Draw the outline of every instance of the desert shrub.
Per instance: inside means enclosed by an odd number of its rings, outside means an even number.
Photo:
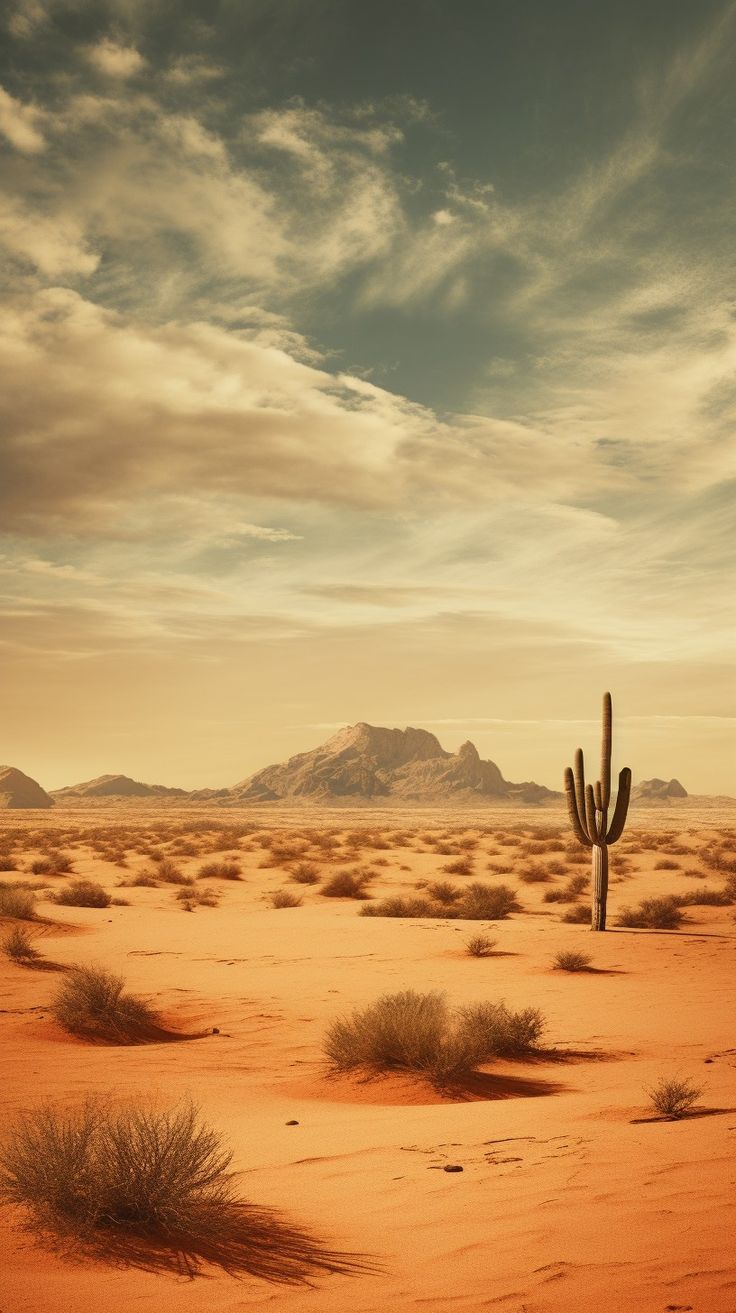
[[[194,877],[189,875],[184,874],[174,861],[166,856],[156,861],[156,866],[155,875],[160,881],[181,886],[190,885],[194,884]]]
[[[617,921],[618,926],[630,928],[674,929],[680,926],[684,917],[676,896],[670,895],[645,899],[636,907],[623,907]]]
[[[706,879],[706,873],[698,868],[687,868],[683,870],[683,874],[687,877],[701,879]]]
[[[365,904],[360,910],[360,915],[365,916],[404,918],[437,917],[446,915],[446,910],[430,900],[422,897],[413,897],[393,896],[378,902]]]
[[[321,877],[319,867],[315,864],[310,862],[302,861],[295,864],[290,871],[290,878],[299,883],[307,885],[312,885],[318,883]]]
[[[219,905],[219,896],[217,892],[211,889],[182,888],[175,894],[175,900],[183,906],[184,910],[193,911],[197,906],[210,907],[215,907]]]
[[[547,870],[550,875],[565,875],[567,872],[567,863],[560,861],[554,860],[547,863]]]
[[[93,881],[78,879],[62,889],[52,896],[52,901],[60,905],[95,908],[104,908],[109,906],[111,902],[111,897],[100,884]]]
[[[4,872],[17,870],[17,862],[15,858],[10,852],[4,850],[0,852],[0,871]]]
[[[459,1012],[461,1031],[479,1045],[484,1054],[484,1061],[493,1058],[515,1058],[527,1055],[535,1050],[546,1026],[545,1018],[539,1009],[531,1007],[515,1011],[502,1002],[496,1003],[482,1002],[464,1006]]]
[[[675,896],[679,906],[727,906],[733,904],[736,899],[736,890],[727,885],[720,889],[705,887],[683,894]]]
[[[489,861],[486,865],[486,869],[496,874],[502,875],[505,874],[511,874],[512,868],[510,861],[506,860],[507,861]]]
[[[470,955],[476,957],[486,957],[492,955],[492,953],[497,941],[484,934],[477,934],[470,937],[465,944],[466,952]]]
[[[438,902],[444,905],[450,905],[456,902],[461,895],[462,890],[448,881],[435,881],[426,884],[428,894]]]
[[[587,889],[589,882],[589,876],[581,872],[570,876],[565,886],[565,891],[573,897],[577,897]]]
[[[549,868],[539,863],[530,863],[521,868],[518,873],[519,879],[525,883],[543,883],[550,880]]]
[[[28,890],[8,884],[3,884],[0,888],[0,916],[24,920],[33,920],[37,919],[34,894]]]
[[[667,870],[669,871],[681,869],[679,863],[670,859],[661,859],[655,862],[654,867],[655,870]]]
[[[3,952],[14,961],[25,963],[38,960],[40,956],[39,952],[34,946],[28,931],[22,927],[16,926],[9,933],[2,942]]]
[[[223,860],[221,861],[211,861],[202,865],[197,873],[198,878],[220,878],[235,881],[242,880],[241,866],[235,861],[231,860]]]
[[[592,959],[590,955],[583,952],[572,950],[564,950],[557,953],[554,959],[553,964],[554,969],[561,970],[568,972],[579,972],[586,971],[590,966]]]
[[[473,873],[473,862],[471,857],[461,857],[454,861],[444,864],[441,869],[447,874],[462,875],[469,875]]]
[[[570,924],[590,924],[591,920],[591,912],[590,908],[584,905],[575,905],[567,910],[562,917],[563,922]]]
[[[219,1209],[232,1200],[230,1154],[223,1149],[218,1135],[200,1122],[197,1110],[191,1105],[165,1111],[134,1104],[113,1110],[100,1100],[90,1100],[70,1110],[39,1107],[22,1116],[0,1151],[0,1189],[5,1200],[28,1207],[41,1225],[86,1236],[96,1228],[160,1232],[172,1237],[214,1233]]]
[[[124,880],[120,881],[120,887],[159,887],[159,881],[151,871],[142,871]]]
[[[325,1036],[324,1051],[332,1070],[344,1071],[361,1068],[380,1072],[395,1069],[419,1073],[440,1086],[473,1070],[484,1058],[482,1046],[468,1041],[452,1019],[443,994],[436,992],[422,993],[406,990],[395,994],[386,994],[370,1005],[332,1023]]]
[[[504,919],[512,912],[522,910],[514,890],[504,884],[496,885],[486,884],[482,882],[474,882],[464,890],[460,899],[452,906],[451,914],[461,919],[484,920]]]
[[[274,908],[279,909],[296,907],[302,905],[303,900],[302,897],[289,890],[283,889],[274,892],[271,896],[271,903]]]
[[[53,864],[50,858],[45,857],[32,860],[28,868],[31,874],[38,875],[44,875],[51,874],[53,870]]]
[[[319,893],[326,897],[340,897],[353,898],[362,900],[368,898],[367,887],[373,877],[373,873],[369,871],[356,869],[357,870],[346,870],[338,872],[321,886]]]
[[[52,1014],[63,1028],[74,1035],[120,1042],[131,1042],[157,1021],[155,1014],[144,1000],[125,992],[124,978],[100,968],[80,966],[73,969],[62,983],[51,1003]]]
[[[654,1087],[645,1090],[653,1105],[658,1112],[667,1118],[678,1119],[686,1116],[690,1112],[702,1093],[702,1089],[691,1082],[678,1078],[668,1078],[662,1077]]]
[[[567,903],[573,901],[574,896],[569,893],[565,888],[554,888],[545,891],[543,895],[543,902],[548,904],[555,903]]]

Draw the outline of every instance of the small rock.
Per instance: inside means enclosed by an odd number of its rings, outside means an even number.
[[[212,1034],[220,1034],[220,1032],[219,1028],[213,1026],[212,1030]]]
[[[445,1165],[443,1171],[450,1173],[454,1173],[463,1172],[464,1168],[460,1165]]]
[[[290,1126],[295,1126],[300,1124],[297,1120],[290,1120],[285,1123],[285,1125]]]

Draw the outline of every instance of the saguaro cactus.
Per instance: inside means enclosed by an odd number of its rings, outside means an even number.
[[[606,927],[606,910],[608,886],[608,846],[616,841],[623,831],[627,815],[631,786],[631,770],[625,766],[619,773],[617,798],[610,826],[608,824],[608,814],[611,798],[612,706],[611,696],[607,691],[603,698],[603,718],[601,764],[601,777],[594,786],[585,784],[583,749],[576,750],[574,771],[568,766],[565,771],[565,788],[570,819],[576,836],[581,843],[592,848],[592,891],[591,930],[604,931]]]

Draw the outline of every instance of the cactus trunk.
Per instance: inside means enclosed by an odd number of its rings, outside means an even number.
[[[592,849],[592,888],[591,929],[595,931],[606,931],[606,919],[608,884],[608,846],[604,845],[594,845]]]

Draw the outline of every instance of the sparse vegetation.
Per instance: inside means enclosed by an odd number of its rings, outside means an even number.
[[[478,934],[470,937],[465,944],[466,951],[470,956],[479,957],[486,957],[491,956],[497,941],[484,934]]]
[[[453,1083],[495,1057],[519,1056],[532,1050],[544,1026],[542,1015],[534,1008],[515,1013],[502,1004],[479,1003],[451,1012],[442,993],[407,990],[384,995],[374,1003],[334,1022],[327,1031],[323,1050],[334,1071],[347,1071],[359,1068],[380,1072],[397,1069],[418,1073],[440,1088]]]
[[[299,883],[307,885],[313,885],[319,882],[320,878],[320,871],[318,866],[314,863],[301,861],[294,864],[290,871],[290,878]]]
[[[367,887],[374,877],[370,870],[360,869],[346,870],[338,872],[324,883],[319,891],[322,896],[335,898],[342,897],[362,900],[368,898]]]
[[[193,911],[197,906],[208,907],[217,907],[219,903],[219,896],[217,892],[211,889],[181,888],[175,896],[175,900],[183,906],[184,910]]]
[[[3,952],[14,961],[24,964],[39,960],[40,955],[33,943],[28,930],[22,927],[16,926],[9,933],[2,942]]]
[[[70,1033],[79,1036],[122,1043],[134,1042],[156,1023],[156,1015],[145,1001],[125,991],[125,983],[122,977],[98,967],[80,966],[71,971],[59,988],[51,1003],[51,1011],[56,1020]]]
[[[652,1104],[661,1115],[670,1119],[680,1119],[687,1116],[691,1111],[702,1093],[702,1088],[685,1079],[661,1077],[655,1086],[645,1090]]]
[[[637,907],[623,907],[617,921],[618,926],[630,928],[663,929],[677,929],[683,921],[683,914],[677,897],[673,895],[668,896],[656,897],[642,900]]]
[[[0,886],[0,917],[24,920],[36,920],[37,916],[34,893],[21,886],[5,883]]]
[[[109,906],[111,902],[111,897],[99,883],[89,880],[77,879],[52,896],[52,901],[60,905],[93,908],[104,908]]]
[[[234,881],[242,880],[242,872],[239,863],[233,860],[209,861],[202,865],[197,874],[199,878],[219,878]]]
[[[591,956],[583,952],[572,950],[564,950],[557,953],[554,959],[553,964],[554,969],[561,970],[567,972],[583,972],[588,970],[591,964],[592,960]]]
[[[297,907],[301,905],[303,901],[302,897],[289,890],[283,889],[274,892],[271,896],[271,903],[274,908],[280,909]]]

